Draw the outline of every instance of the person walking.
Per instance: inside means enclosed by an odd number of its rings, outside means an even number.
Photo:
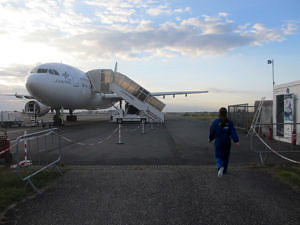
[[[214,139],[215,141],[214,146],[214,150],[217,167],[218,173],[218,177],[221,177],[227,172],[230,154],[231,144],[231,138],[237,147],[238,145],[239,147],[239,138],[237,134],[232,121],[227,118],[227,112],[226,108],[222,107],[219,111],[219,117],[213,121],[210,128],[209,140],[210,144]]]

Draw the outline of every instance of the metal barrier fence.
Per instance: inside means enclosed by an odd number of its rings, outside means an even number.
[[[54,167],[62,176],[62,173],[59,168],[58,164],[62,159],[61,140],[61,136],[56,133],[57,128],[52,128],[54,129],[45,130],[38,132],[27,134],[26,133],[16,139],[16,150],[15,154],[17,171],[16,171],[19,178],[23,181],[31,185],[34,190],[39,193],[38,188],[33,184],[32,179],[35,176],[50,167]]]
[[[32,181],[33,177],[50,167],[54,167],[62,176],[62,173],[59,168],[58,164],[62,159],[62,142],[63,140],[68,143],[79,145],[87,148],[101,144],[113,138],[119,130],[119,134],[118,136],[119,140],[117,144],[123,143],[121,140],[121,129],[126,132],[141,132],[141,134],[145,134],[145,124],[141,122],[138,126],[131,129],[125,127],[121,128],[121,124],[119,124],[119,128],[113,129],[112,133],[104,137],[100,140],[93,143],[84,143],[73,140],[67,137],[57,133],[58,129],[56,128],[51,129],[23,135],[19,137],[13,142],[15,142],[10,148],[16,160],[16,165],[11,167],[16,167],[16,172],[18,177],[23,181],[31,185],[34,190],[39,193],[39,191]],[[152,123],[149,123],[149,128],[148,133],[150,133],[157,129],[154,128]],[[157,126],[159,127],[159,123]]]
[[[282,126],[295,126],[300,124],[296,123],[273,123],[269,124],[256,124],[252,130],[250,137],[250,150],[256,153],[258,153],[261,164],[264,164],[271,155],[278,155],[277,159],[281,158],[282,159],[288,161],[292,163],[300,164],[299,159],[300,161],[300,146],[296,144],[297,133],[292,132],[290,136],[284,136],[284,134],[281,136],[277,136],[273,137],[273,134],[278,134],[277,127]],[[269,136],[262,135],[261,128],[269,129]],[[273,162],[278,162],[274,157]]]
[[[251,125],[251,121],[252,122],[255,110],[255,108],[254,106],[250,106],[247,104],[240,104],[236,105],[229,105],[228,108],[228,118],[232,120],[235,125],[236,128],[243,130],[246,132],[247,132]]]

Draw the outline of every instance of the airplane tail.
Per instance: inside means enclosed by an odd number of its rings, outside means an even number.
[[[117,72],[118,63],[116,62],[114,70],[114,72]]]

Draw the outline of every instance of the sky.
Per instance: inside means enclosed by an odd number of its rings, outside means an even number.
[[[60,62],[71,65],[85,72],[94,69],[109,68],[113,69],[116,61],[118,62],[118,70],[151,91],[209,90],[208,94],[188,96],[167,97],[163,100],[167,105],[164,111],[215,111],[224,106],[247,103],[253,105],[254,101],[263,98],[272,99],[272,68],[266,61],[273,58],[275,67],[275,83],[279,84],[299,80],[300,60],[300,0],[251,0],[158,0],[56,0],[0,0],[0,93],[27,93],[24,85],[29,71],[38,64],[50,62]],[[22,110],[26,101],[0,95],[0,110]]]

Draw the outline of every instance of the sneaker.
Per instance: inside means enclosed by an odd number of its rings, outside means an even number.
[[[223,175],[224,167],[221,167],[218,172],[218,177],[222,177]]]

